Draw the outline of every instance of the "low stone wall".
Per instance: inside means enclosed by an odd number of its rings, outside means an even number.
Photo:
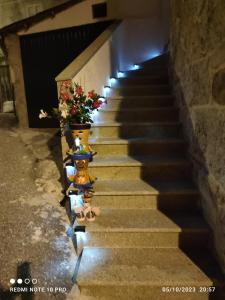
[[[215,244],[219,260],[224,272],[225,272],[225,34],[225,20],[224,16],[225,6],[225,0],[190,0],[186,1],[180,0],[171,0],[171,29],[170,46],[172,82],[177,102],[180,108],[180,117],[184,127],[184,131],[189,143],[189,153],[194,166],[194,177],[202,195],[201,204],[204,214],[214,233]]]

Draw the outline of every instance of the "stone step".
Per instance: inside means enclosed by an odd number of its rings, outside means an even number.
[[[99,178],[102,180],[109,179],[115,180],[116,179],[140,179],[138,178],[147,179],[165,180],[172,179],[189,179],[191,174],[191,167],[189,162],[185,159],[177,157],[145,156],[136,156],[132,157],[126,156],[111,156],[96,157],[93,162],[89,164],[90,174],[91,176]]]
[[[118,247],[122,248],[127,247],[135,247],[139,248],[146,247],[183,247],[187,248],[194,247],[199,247],[203,245],[207,247],[210,232],[208,227],[204,220],[197,214],[178,213],[170,212],[164,213],[158,210],[152,209],[102,209],[100,217],[99,215],[94,222],[83,221],[78,223],[80,225],[85,226],[85,232],[77,232],[77,248],[79,253],[85,246],[96,247]]]
[[[158,56],[154,58],[150,59],[139,64],[138,64],[140,68],[146,68],[144,69],[149,68],[156,67],[167,68],[168,66],[169,58],[168,54],[164,54],[159,56]]]
[[[93,205],[103,208],[133,209],[157,209],[165,211],[192,211],[197,209],[197,205],[199,194],[198,192],[192,183],[187,181],[149,181],[147,182],[140,180],[97,180],[95,184],[95,191],[93,199]]]
[[[105,122],[103,121],[111,122],[109,121],[127,122],[135,120],[137,122],[149,121],[150,122],[156,122],[179,121],[178,109],[174,107],[163,107],[159,108],[128,108],[120,109],[119,111],[115,110],[106,110],[102,109],[97,113],[94,115],[93,120],[95,122]]]
[[[167,154],[178,154],[176,155],[184,156],[186,148],[186,144],[184,140],[180,139],[161,139],[139,138],[122,139],[118,138],[99,138],[95,139],[90,137],[89,142],[93,150],[97,152],[98,156],[111,155],[147,155],[156,154],[160,155]]]
[[[171,94],[171,90],[169,85],[167,84],[160,84],[155,85],[132,85],[117,87],[111,87],[109,93],[106,95],[109,96],[113,97],[117,96],[121,96],[148,95],[169,95]]]
[[[91,125],[90,137],[98,138],[99,137],[105,137],[116,138],[120,137],[123,138],[142,137],[157,138],[155,139],[162,138],[177,138],[181,136],[181,122],[145,122],[141,123],[131,122],[126,122],[121,123],[117,122],[98,122]]]
[[[166,67],[161,67],[153,66],[150,68],[141,68],[136,70],[132,70],[123,72],[123,77],[127,78],[128,77],[136,77],[157,76],[155,75],[162,76],[168,76],[168,68]]]
[[[152,75],[152,76],[132,77],[114,78],[116,79],[112,82],[112,86],[114,87],[117,86],[121,86],[129,84],[134,85],[140,84],[140,85],[144,84],[142,85],[149,84],[147,85],[158,84],[168,84],[168,75]]]
[[[222,278],[215,261],[206,250],[205,253],[197,252],[195,255],[188,257],[182,250],[174,248],[160,249],[139,249],[129,248],[125,249],[117,248],[92,248],[88,247],[83,250],[77,281],[82,296],[88,296],[80,299],[116,300],[114,299],[125,300],[198,300],[215,299],[220,300],[225,299]],[[207,287],[216,286],[216,291],[210,294],[209,291],[203,293],[203,287]],[[163,286],[167,288],[167,291],[162,291]]]
[[[175,99],[171,96],[162,95],[164,96],[129,96],[125,97],[121,96],[113,97],[107,97],[107,103],[108,104],[104,105],[104,109],[121,109],[129,107],[130,108],[140,108],[161,107],[165,107],[172,106]]]

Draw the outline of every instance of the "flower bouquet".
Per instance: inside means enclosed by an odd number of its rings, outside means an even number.
[[[99,109],[104,102],[105,102],[103,97],[99,95],[93,90],[88,92],[88,95],[85,95],[83,88],[77,83],[72,83],[68,81],[64,81],[60,88],[59,104],[58,108],[53,108],[51,115],[42,110],[40,111],[39,118],[53,117],[59,120],[63,125],[68,124],[80,124],[93,123],[92,118],[91,120],[91,115],[94,111]]]
[[[79,137],[84,148],[84,150],[89,151],[90,149],[88,142],[89,131],[92,123],[93,123],[92,116],[93,112],[99,109],[105,101],[104,97],[100,96],[93,90],[89,91],[87,95],[85,94],[83,89],[78,83],[74,83],[69,81],[65,81],[60,85],[59,96],[59,104],[58,108],[53,108],[52,112],[50,113],[45,112],[43,109],[40,111],[39,118],[55,118],[59,120],[62,128],[66,125],[69,125],[72,132],[73,138]]]

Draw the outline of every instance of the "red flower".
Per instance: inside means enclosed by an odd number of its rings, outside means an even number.
[[[76,88],[76,90],[75,91],[78,96],[82,95],[83,94],[83,90],[81,86],[77,85]]]
[[[88,98],[94,99],[97,95],[94,91],[94,90],[90,91],[88,93]]]
[[[62,87],[64,87],[68,88],[70,85],[70,81],[63,81],[62,83]]]
[[[94,101],[92,105],[93,108],[96,109],[97,109],[101,106],[102,102],[102,101],[97,99],[97,100]]]
[[[70,96],[68,92],[61,92],[61,99],[64,101],[68,101],[70,98]]]
[[[77,108],[74,106],[73,106],[70,111],[72,115],[76,115],[77,111]]]

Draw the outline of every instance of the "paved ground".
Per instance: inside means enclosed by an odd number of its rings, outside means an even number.
[[[54,191],[54,177],[50,185],[44,186],[44,180],[48,181],[47,176],[53,176],[56,172],[54,168],[50,169],[46,176],[37,180],[38,173],[46,162],[48,167],[52,163],[51,159],[55,154],[51,155],[52,150],[49,146],[48,135],[42,132],[24,132],[13,129],[0,128],[0,135],[0,251],[0,300],[20,299],[25,300],[66,299],[66,294],[60,293],[65,290],[69,291],[72,287],[72,283],[71,279],[75,269],[76,263],[76,257],[72,242],[66,235],[65,229],[69,222],[64,208],[59,206],[60,195],[58,191],[58,185]],[[22,287],[25,289],[34,289],[31,294],[10,292],[10,288],[14,287],[17,291]],[[9,281],[12,278],[24,280],[22,284],[15,283],[13,286]],[[25,284],[24,279],[33,279],[33,283]],[[44,292],[36,292],[38,289],[43,288]],[[49,154],[47,147],[51,149]],[[57,291],[61,286],[61,292]],[[34,153],[35,148],[38,153]]]

